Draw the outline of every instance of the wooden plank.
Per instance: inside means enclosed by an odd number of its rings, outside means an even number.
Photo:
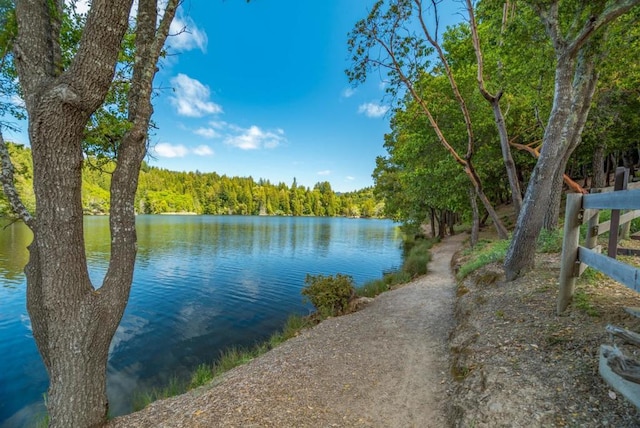
[[[607,275],[613,279],[636,291],[640,292],[640,269],[635,268],[619,261],[600,254],[592,250],[580,246],[578,249],[578,259],[582,262],[590,266]]]
[[[635,210],[640,209],[640,189],[633,189],[635,190],[630,190],[614,192],[584,195],[583,200],[583,209],[626,209]]]
[[[630,256],[636,256],[640,255],[640,249],[636,249],[624,248],[617,247],[617,255]]]
[[[620,217],[620,223],[623,224],[632,220],[640,217],[640,210],[634,210],[626,213]],[[609,232],[610,228],[611,222],[610,220],[597,224],[597,234],[600,235]],[[631,239],[640,239],[640,236],[631,235]],[[590,221],[596,217],[590,216]],[[590,228],[592,227],[590,222]],[[591,234],[587,236],[592,236]]]
[[[578,265],[579,264],[577,277],[578,276],[579,278],[585,271],[589,266],[587,264],[577,261]],[[602,245],[598,245],[591,249],[592,250],[598,253],[602,253]]]
[[[611,222],[609,234],[608,249],[608,256],[611,258],[616,258],[617,252],[617,248],[619,237],[619,231],[621,211],[618,209],[612,209],[611,216]],[[615,174],[615,178],[614,191],[621,191],[625,189],[626,180],[628,177],[628,170],[623,167],[617,167]]]
[[[574,268],[575,264],[578,259],[578,248],[581,222],[580,219],[581,203],[583,199],[583,194],[567,194],[566,203],[562,253],[561,256],[561,268],[559,282],[559,291],[557,299],[557,314],[561,314],[568,306],[572,299],[574,293],[575,281],[579,271]]]
[[[640,318],[640,308],[636,307],[624,307],[624,310],[631,315],[636,317]]]
[[[609,366],[607,357],[610,353],[614,352],[614,348],[606,345],[601,345],[599,355],[599,372],[601,376],[613,389],[617,391],[633,404],[636,408],[640,410],[640,385],[626,380],[615,373],[613,371]]]
[[[608,186],[610,187],[600,188],[594,188],[590,189],[590,194],[604,193],[611,192],[615,191],[613,186]],[[640,189],[640,182],[629,182],[627,185],[627,189]]]

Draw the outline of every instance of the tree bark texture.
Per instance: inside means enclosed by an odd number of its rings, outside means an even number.
[[[592,188],[602,188],[606,186],[605,165],[605,156],[606,144],[603,139],[597,142],[596,147],[594,152],[593,163],[593,175]]]
[[[470,244],[473,249],[477,243],[479,238],[480,220],[479,211],[477,201],[477,196],[473,188],[469,188],[469,194],[470,202],[472,209],[472,227],[471,231]]]
[[[121,41],[127,28],[132,0],[93,0],[77,52],[67,70],[61,69],[60,29],[63,1],[17,0],[16,5],[18,34],[15,46],[15,60],[29,118],[29,134],[34,166],[34,189],[36,200],[36,215],[30,224],[35,237],[29,248],[30,258],[25,270],[27,281],[27,303],[35,340],[48,372],[50,381],[47,400],[50,427],[100,427],[106,420],[108,405],[106,393],[106,369],[109,346],[127,304],[136,254],[136,243],[133,205],[139,169],[145,152],[146,134],[152,109],[150,103],[151,87],[157,61],[178,1],[170,0],[156,35],[157,4],[155,0],[139,0],[134,70],[129,95],[129,119],[132,125],[122,141],[112,179],[111,200],[111,260],[102,286],[96,289],[90,281],[85,254],[81,194],[83,156],[82,143],[85,128],[90,117],[103,102],[113,78]]]
[[[553,106],[543,138],[543,144],[540,155],[529,182],[523,203],[523,208],[518,218],[511,244],[507,252],[504,265],[507,280],[513,280],[522,273],[534,267],[534,260],[536,241],[549,209],[555,209],[561,195],[554,186],[559,184],[559,177],[564,171],[568,158],[580,141],[582,130],[590,109],[591,101],[597,81],[595,66],[596,55],[602,36],[593,37],[594,32],[604,26],[636,5],[640,4],[640,0],[622,0],[607,8],[599,15],[589,20],[573,39],[567,40],[560,32],[558,2],[554,1],[545,10],[538,10],[556,51],[556,60],[555,85]],[[552,212],[547,220],[551,223],[556,214]]]
[[[572,93],[571,87],[575,58],[570,57],[565,58],[559,57],[555,77],[555,90],[553,106],[543,139],[543,143],[540,155],[532,173],[523,202],[523,209],[518,217],[513,237],[505,258],[505,271],[507,280],[512,280],[522,273],[534,267],[536,242],[541,229],[546,212],[549,206],[555,176],[562,162],[563,155],[569,147],[569,142],[566,137],[566,125],[570,122]]]

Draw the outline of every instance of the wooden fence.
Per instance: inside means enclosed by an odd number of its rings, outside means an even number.
[[[630,221],[640,216],[640,186],[637,182],[627,188],[628,170],[620,167],[616,172],[616,185],[612,188],[602,189],[601,193],[581,194],[568,194],[566,204],[564,234],[561,262],[559,293],[557,303],[557,313],[562,314],[572,300],[576,280],[585,270],[589,266],[605,274],[628,287],[640,292],[640,270],[617,260],[615,255],[628,252],[618,248],[619,231],[620,227],[628,233]],[[597,236],[610,231],[608,255],[603,255],[597,243]],[[612,209],[611,220],[599,224],[599,214],[601,209]],[[588,223],[584,246],[580,245],[580,225]],[[636,210],[622,214],[621,210]]]

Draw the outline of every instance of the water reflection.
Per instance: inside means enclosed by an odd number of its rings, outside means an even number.
[[[361,284],[400,264],[399,231],[390,221],[318,218],[138,216],[136,220],[139,250],[130,301],[111,345],[108,369],[108,391],[114,415],[129,412],[134,392],[166,384],[172,378],[186,378],[197,365],[215,360],[221,350],[231,345],[248,346],[265,339],[283,324],[290,313],[308,313],[309,308],[302,304],[300,292],[306,274],[348,274]],[[22,270],[28,259],[26,247],[32,238],[25,225],[15,224],[0,233],[0,368],[0,427],[23,426],[27,416],[41,408],[42,396],[47,384],[46,374],[32,338],[25,307],[25,285]],[[100,284],[108,266],[109,250],[108,217],[90,217],[85,219],[86,252],[93,284]]]

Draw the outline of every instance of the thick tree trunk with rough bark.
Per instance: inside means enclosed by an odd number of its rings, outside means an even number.
[[[522,272],[532,269],[534,265],[536,242],[544,221],[545,215],[549,205],[555,177],[569,144],[565,136],[567,123],[572,111],[571,107],[572,94],[571,87],[575,58],[570,57],[566,58],[560,57],[557,64],[555,80],[556,85],[553,108],[545,132],[540,156],[531,176],[523,202],[523,208],[518,218],[512,241],[505,258],[505,272],[508,280],[514,279]]]
[[[60,41],[62,1],[18,0],[16,4],[18,34],[15,45],[15,60],[29,118],[29,132],[34,168],[34,190],[36,198],[36,217],[19,212],[21,204],[16,194],[12,205],[33,231],[34,239],[29,248],[30,258],[25,270],[27,281],[27,303],[35,340],[48,372],[50,381],[47,400],[50,427],[91,427],[103,425],[107,418],[106,373],[109,346],[128,301],[136,254],[135,220],[133,207],[139,169],[146,150],[146,135],[152,110],[150,100],[156,64],[178,4],[178,0],[170,0],[156,34],[157,0],[139,0],[134,68],[129,94],[129,120],[132,126],[120,143],[116,168],[112,176],[111,199],[111,260],[102,286],[95,289],[89,278],[84,243],[81,195],[83,155],[82,146],[84,131],[91,114],[102,104],[112,81],[122,38],[127,28],[132,0],[93,0],[78,50],[67,70],[62,69]],[[3,185],[11,187],[11,178],[3,157]]]

